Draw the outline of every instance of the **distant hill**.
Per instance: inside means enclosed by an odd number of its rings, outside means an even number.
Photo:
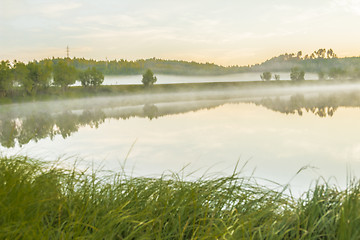
[[[249,67],[232,66],[228,67],[221,66],[211,63],[202,63],[172,60],[166,60],[153,58],[144,60],[142,59],[134,61],[122,60],[101,61],[91,60],[93,59],[88,60],[83,58],[74,58],[72,59],[67,59],[70,65],[74,66],[77,70],[84,70],[90,67],[94,67],[106,75],[134,75],[143,74],[147,69],[151,69],[154,73],[159,74],[186,75],[220,75],[240,73],[249,71]],[[51,61],[55,64],[64,59],[60,58],[55,58],[53,59],[46,59],[41,61]]]
[[[336,76],[345,74],[353,76],[353,75],[360,76],[360,57],[352,57],[338,58],[332,50],[320,49],[309,55],[302,56],[302,52],[288,54],[286,53],[270,59],[260,64],[256,64],[251,66],[228,66],[228,67],[217,65],[213,63],[202,63],[173,60],[166,60],[153,58],[136,60],[136,61],[121,60],[99,61],[90,59],[78,58],[66,59],[69,63],[79,70],[84,70],[90,67],[94,67],[106,75],[136,75],[143,74],[147,69],[151,69],[155,74],[188,75],[202,75],[204,76],[233,74],[247,72],[290,72],[291,68],[298,67],[306,72],[319,73],[323,73],[331,78],[336,78]],[[54,65],[63,58],[54,58],[52,59],[45,59],[39,62],[52,61]]]
[[[306,72],[318,73],[319,79],[336,79],[343,80],[347,79],[360,80],[360,57],[352,57],[338,58],[331,48],[328,50],[324,49],[320,49],[315,51],[310,55],[302,56],[302,52],[300,51],[296,54],[283,54],[279,56],[270,59],[261,64],[257,64],[250,67],[250,71],[263,72],[289,72],[292,68],[296,67]]]
[[[257,71],[261,72],[268,71],[273,72],[290,71],[292,67],[297,67],[301,68],[306,72],[315,72],[313,73],[322,72],[327,72],[334,68],[339,68],[345,70],[352,70],[360,68],[360,57],[333,58],[329,59],[325,58],[309,59],[295,59],[297,58],[285,60],[279,57],[275,57],[269,60],[268,60],[261,64],[257,64],[251,67],[250,66],[251,71]]]

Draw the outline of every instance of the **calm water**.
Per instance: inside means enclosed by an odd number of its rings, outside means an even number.
[[[157,83],[160,84],[188,83],[216,82],[230,82],[253,81],[261,81],[260,76],[261,73],[242,73],[238,74],[227,75],[217,76],[186,76],[160,75],[156,74],[157,78]],[[142,84],[141,79],[142,81],[142,75],[133,75],[131,76],[105,76],[104,85],[119,85],[138,84]],[[280,72],[275,74],[280,75],[280,80],[290,80],[290,73],[286,72]],[[306,73],[305,79],[310,80],[317,80],[318,78],[317,74],[311,73]],[[75,85],[81,85],[78,81]]]
[[[5,155],[23,154],[48,160],[59,158],[66,159],[68,163],[78,160],[81,168],[92,166],[118,171],[125,165],[126,172],[135,176],[157,176],[167,170],[178,172],[185,166],[184,174],[196,171],[191,176],[198,177],[205,173],[212,174],[231,174],[238,160],[241,167],[247,162],[243,175],[251,176],[253,169],[256,177],[268,179],[284,184],[290,183],[295,192],[308,189],[310,183],[320,176],[327,178],[336,177],[331,181],[345,187],[348,175],[360,176],[360,90],[343,91],[339,93],[326,91],[315,93],[304,89],[295,94],[284,94],[264,97],[260,96],[246,97],[240,92],[217,92],[193,94],[170,94],[109,98],[99,98],[83,100],[41,103],[13,104],[0,109],[1,152]],[[309,168],[292,179],[301,168],[306,166]]]

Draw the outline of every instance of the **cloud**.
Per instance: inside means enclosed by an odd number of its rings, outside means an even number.
[[[49,2],[45,3],[36,0],[32,1],[20,0],[16,1],[4,0],[0,0],[1,4],[0,13],[0,19],[15,19],[21,17],[27,16],[29,18],[39,17],[52,18],[61,16],[67,13],[68,11],[80,8],[83,4],[69,1],[61,1],[61,3],[54,3]]]
[[[83,4],[72,2],[64,2],[62,3],[55,3],[45,4],[40,7],[39,10],[40,13],[46,16],[51,17],[55,16],[56,17],[65,13],[67,13],[67,11],[80,8],[82,5]]]
[[[333,0],[333,5],[336,7],[340,7],[344,9],[345,11],[353,13],[357,15],[360,15],[360,2],[357,0]]]
[[[125,26],[129,28],[130,27],[137,27],[146,26],[148,23],[145,19],[134,16],[132,16],[124,14],[119,14],[121,15],[96,15],[79,17],[76,19],[76,23],[82,25],[92,25],[90,26],[99,25],[103,25],[116,27],[120,27]]]

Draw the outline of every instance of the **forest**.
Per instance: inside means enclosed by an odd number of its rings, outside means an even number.
[[[104,75],[94,67],[88,67],[80,70],[74,67],[69,61],[69,59],[59,59],[55,62],[51,60],[46,59],[39,62],[33,61],[26,64],[24,63],[15,61],[11,63],[8,61],[0,61],[0,97],[6,97],[20,95],[27,96],[25,95],[35,96],[40,91],[45,91],[52,86],[60,87],[64,92],[71,85],[78,81],[85,87],[96,87],[102,84],[104,80]]]
[[[302,51],[298,51],[297,53],[286,53],[270,59],[260,64],[256,64],[250,67],[251,71],[259,72],[263,71],[278,72],[287,72],[296,67],[301,69],[306,72],[317,73],[320,80],[327,79],[360,79],[360,57],[350,57],[338,58],[332,49],[320,49],[310,54],[306,54],[304,57]]]
[[[102,84],[104,80],[104,75],[142,75],[146,70],[151,69],[155,74],[188,75],[200,75],[204,76],[234,74],[248,72],[262,72],[264,73],[260,76],[262,80],[270,80],[273,72],[292,72],[291,80],[304,80],[304,76],[305,72],[317,73],[319,80],[354,80],[360,79],[360,57],[354,57],[338,58],[332,49],[320,49],[310,54],[303,55],[302,51],[295,53],[286,53],[270,59],[260,64],[256,64],[251,66],[222,66],[211,63],[202,63],[172,60],[166,60],[153,58],[149,59],[142,59],[134,61],[122,60],[113,60],[99,61],[91,59],[77,58],[58,58],[44,59],[36,62],[36,60],[26,63],[15,61],[4,60],[0,62],[0,97],[12,96],[16,92],[20,90],[22,95],[28,95],[32,96],[53,86],[59,87],[64,91],[77,81],[81,82],[82,86],[87,87],[96,87]],[[278,75],[274,74],[274,80],[280,80]]]
[[[320,79],[356,78],[360,77],[360,57],[352,57],[338,58],[336,53],[331,49],[322,48],[317,50],[310,54],[303,55],[302,50],[295,53],[285,53],[262,62],[264,63],[245,66],[223,66],[212,63],[202,63],[173,60],[167,60],[154,58],[131,61],[122,59],[118,60],[97,61],[92,59],[77,58],[67,59],[70,65],[80,70],[94,67],[105,75],[139,75],[144,73],[147,69],[151,69],[155,74],[188,75],[200,75],[204,76],[233,74],[247,72],[289,72],[292,68],[297,67],[306,72],[318,73]],[[40,61],[40,63],[52,62],[52,64],[57,64],[63,58],[54,58]]]

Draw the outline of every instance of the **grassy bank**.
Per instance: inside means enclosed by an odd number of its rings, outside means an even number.
[[[22,157],[0,158],[0,239],[360,239],[360,183],[352,183],[345,192],[325,185],[319,185],[305,193],[301,199],[296,200],[282,193],[276,192],[256,184],[253,180],[237,175],[213,179],[200,179],[192,182],[184,181],[176,175],[157,178],[131,178],[121,174],[113,174],[100,177],[93,173],[87,174],[79,171],[62,169],[53,164],[47,164]]]
[[[34,101],[44,101],[68,99],[102,96],[113,96],[137,94],[168,93],[178,92],[205,91],[228,90],[256,89],[265,88],[293,87],[294,86],[319,86],[330,85],[354,82],[355,81],[328,81],[310,80],[297,82],[284,80],[282,81],[260,81],[238,82],[220,82],[198,83],[161,84],[155,84],[150,88],[146,88],[142,85],[104,85],[96,88],[76,86],[69,87],[66,91],[57,87],[50,87],[44,90],[39,90],[36,95],[32,96],[26,95],[21,89],[13,90],[11,96],[5,97],[0,97],[0,104],[18,103]]]

